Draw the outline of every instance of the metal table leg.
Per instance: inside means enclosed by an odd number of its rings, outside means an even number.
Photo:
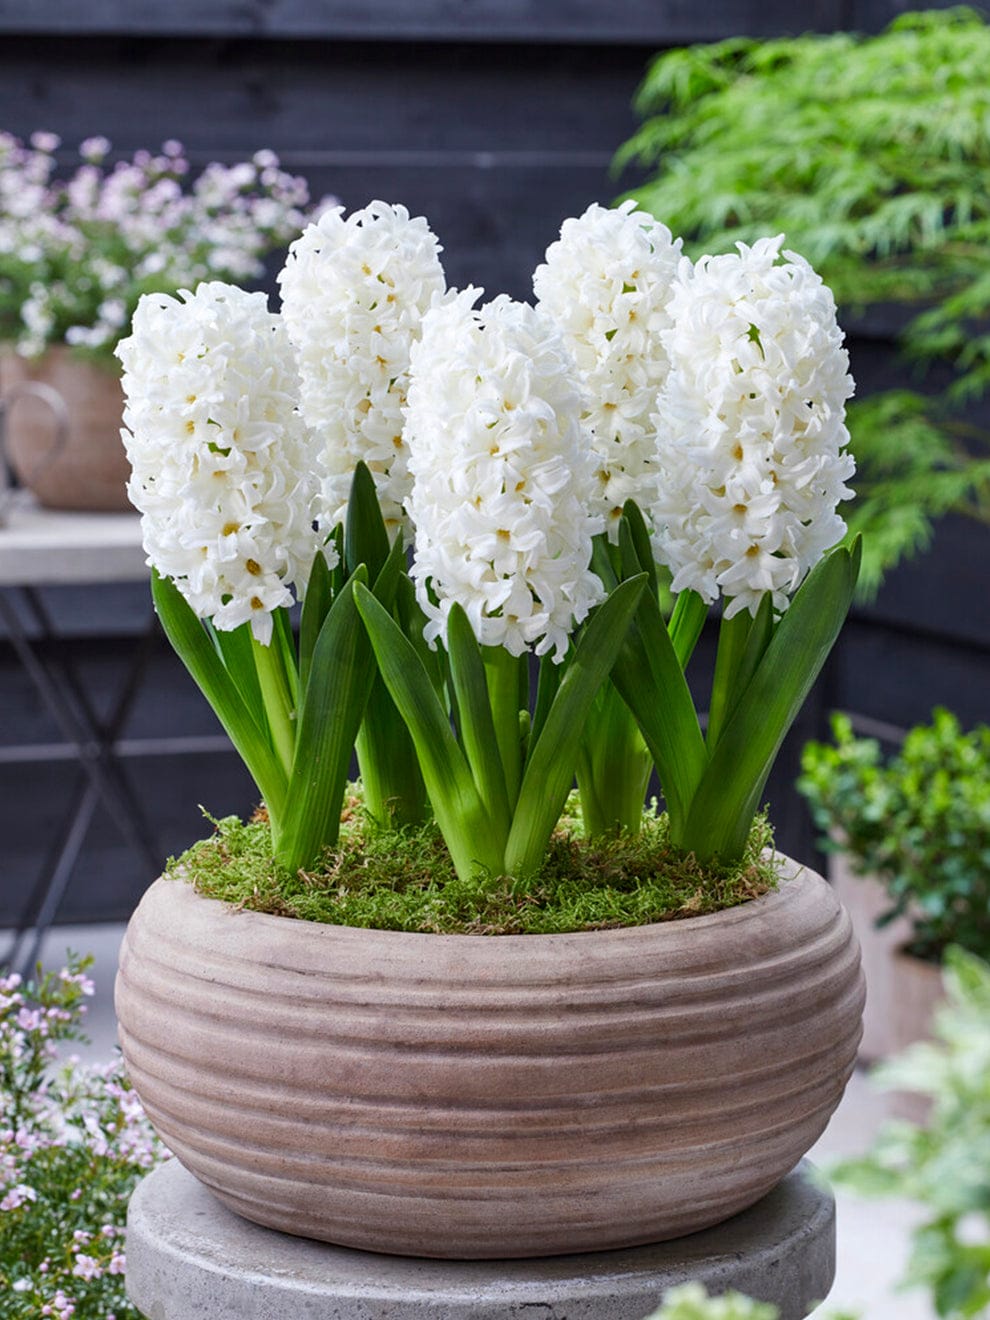
[[[58,652],[56,662],[46,662],[39,644],[57,642],[51,620],[37,592],[25,586],[20,589],[39,630],[37,640],[31,638],[5,591],[0,590],[0,613],[14,651],[68,744],[73,746],[84,780],[67,812],[62,837],[37,878],[21,914],[12,944],[4,961],[27,975],[33,973],[41,943],[56,916],[97,805],[101,802],[146,868],[149,880],[157,873],[160,859],[152,830],[113,747],[123,728],[144,677],[155,643],[158,628],[154,616],[126,669],[123,686],[108,719],[101,721],[79,676],[64,654]]]

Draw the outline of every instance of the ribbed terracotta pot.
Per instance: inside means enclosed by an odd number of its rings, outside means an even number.
[[[127,929],[115,991],[121,1041],[129,1073],[154,1126],[183,1163],[234,1211],[275,1229],[367,1250],[447,1258],[521,1257],[626,1247],[680,1236],[722,1221],[758,1200],[786,1174],[823,1131],[855,1063],[864,993],[857,946],[848,918],[821,877],[792,865],[777,892],[720,914],[640,927],[549,936],[443,936],[343,928],[244,912],[199,896],[181,880],[160,880],[149,889]]]
[[[130,511],[125,487],[131,471],[120,435],[124,398],[118,376],[111,370],[75,357],[67,347],[55,346],[34,362],[6,352],[0,362],[0,387],[9,404],[6,416],[6,442],[9,459],[21,485],[31,490],[43,506],[55,509],[101,511]],[[66,443],[60,449],[56,440],[64,420]]]

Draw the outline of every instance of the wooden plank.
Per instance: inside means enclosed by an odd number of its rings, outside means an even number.
[[[758,36],[810,30],[830,30],[843,25],[843,0],[809,0],[803,5],[753,0],[619,0],[433,0],[367,0],[361,5],[352,0],[167,0],[30,0],[0,0],[0,31],[42,33],[219,36],[255,36],[420,41],[453,40],[570,43],[672,45],[745,33]]]
[[[923,5],[916,0],[850,0],[848,16],[841,25],[851,30],[869,33],[877,33],[887,26],[893,19],[904,13],[924,8],[929,9],[952,8],[958,0],[929,0]]]
[[[414,150],[424,164],[449,153],[462,153],[456,165],[485,165],[484,152],[577,153],[605,162],[637,125],[629,104],[645,69],[646,54],[625,48],[553,50],[535,47],[508,53],[503,47],[409,47],[356,45],[162,40],[149,44],[117,40],[20,39],[0,41],[0,125],[22,138],[40,126],[61,134],[66,145],[66,164],[82,137],[105,133],[121,153],[157,146],[165,136],[181,139],[198,160],[243,158],[262,145],[280,151],[295,168],[317,158],[325,164],[353,164],[374,156],[382,166]]]

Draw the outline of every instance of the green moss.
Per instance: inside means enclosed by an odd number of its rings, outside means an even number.
[[[642,833],[589,841],[580,837],[575,794],[540,873],[526,884],[482,875],[467,883],[457,878],[438,830],[433,824],[400,832],[381,832],[369,828],[358,797],[350,796],[338,845],[315,870],[292,875],[273,862],[268,821],[261,813],[245,824],[234,816],[214,821],[215,833],[168,863],[167,875],[191,882],[201,894],[247,909],[319,922],[415,932],[490,934],[554,933],[644,924],[713,912],[756,898],[776,885],[771,830],[764,816],[755,821],[744,857],[731,867],[711,867],[679,855],[669,842],[667,816],[648,810]]]

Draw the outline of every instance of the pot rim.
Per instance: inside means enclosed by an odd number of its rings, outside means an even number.
[[[770,920],[775,909],[792,904],[807,888],[819,885],[831,891],[831,885],[813,869],[777,851],[774,855],[778,865],[778,887],[758,896],[711,913],[630,925],[548,933],[489,934],[398,930],[378,927],[344,925],[256,911],[201,894],[191,880],[178,876],[160,876],[152,887],[176,884],[201,903],[224,910],[228,916],[245,915],[271,924],[271,929],[283,931],[291,926],[307,932],[323,932],[336,939],[385,939],[394,945],[421,941],[424,937],[464,947],[486,947],[533,948],[535,941],[560,942],[589,937],[617,942],[643,937],[643,932],[682,931],[687,927],[699,932],[718,926],[732,925],[742,922]]]

